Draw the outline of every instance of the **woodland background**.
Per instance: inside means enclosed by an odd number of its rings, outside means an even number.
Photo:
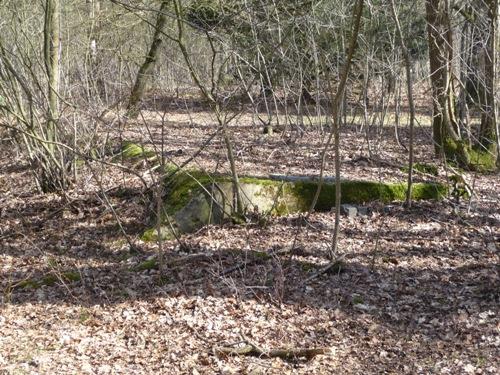
[[[333,1],[309,0],[175,0],[157,1],[78,0],[4,1],[0,1],[0,320],[0,373],[190,373],[258,374],[273,373],[498,373],[498,257],[500,213],[499,146],[499,0]],[[161,226],[169,200],[168,182],[176,175],[194,170],[229,178],[236,194],[228,221],[169,239],[145,240],[144,231]],[[245,210],[239,193],[241,176],[267,176],[275,174],[337,184],[333,212],[310,211],[281,216]],[[368,201],[357,207],[359,215],[342,216],[340,179],[406,184],[403,201]],[[421,182],[446,185],[448,193],[439,200],[412,200],[413,185]]]

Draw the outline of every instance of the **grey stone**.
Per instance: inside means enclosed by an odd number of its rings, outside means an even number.
[[[370,212],[369,213],[369,208],[367,207],[359,206],[357,207],[358,213],[358,215],[361,216],[368,216]]]
[[[383,207],[383,212],[386,213],[391,213],[394,207],[395,206],[389,205],[387,205]]]
[[[346,204],[342,204],[340,210],[342,215],[352,218],[356,217],[358,213],[358,211],[357,207],[352,205]]]

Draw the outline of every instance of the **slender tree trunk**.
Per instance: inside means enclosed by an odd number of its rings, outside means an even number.
[[[500,125],[499,120],[500,100],[499,96],[500,80],[499,66],[500,62],[500,16],[499,18],[500,10],[500,4],[499,0],[490,0],[490,10],[492,34],[491,46],[493,74],[492,73],[493,78],[491,82],[493,86],[492,88],[493,96],[493,115],[497,152],[497,158],[496,163],[497,169],[500,169]]]
[[[484,57],[484,103],[482,103],[482,108],[480,134],[480,144],[496,156],[497,152],[497,122],[496,113],[497,105],[495,95],[500,88],[496,85],[497,81],[497,73],[496,43],[498,16],[498,0],[488,0],[488,15],[489,31],[486,42]]]
[[[344,95],[345,88],[353,57],[356,49],[358,36],[361,23],[364,1],[362,0],[357,0],[353,12],[352,31],[347,58],[341,72],[340,82],[332,104],[332,111],[334,138],[335,162],[335,222],[330,255],[331,260],[334,261],[337,253],[339,234],[340,216],[341,194],[341,175],[340,170],[341,166],[340,149],[340,109]]]
[[[473,60],[474,54],[472,50],[473,40],[473,29],[470,23],[466,21],[461,29],[460,46],[461,55],[460,62],[460,80],[462,84],[457,104],[457,113],[459,125],[466,133],[464,138],[470,146],[472,140],[471,135],[471,131],[469,111],[469,103],[471,99],[471,96],[469,91],[471,79],[471,70],[474,65]]]
[[[60,190],[66,188],[67,177],[65,175],[65,162],[63,152],[56,146],[55,142],[59,141],[58,137],[59,109],[60,62],[60,51],[61,47],[60,36],[60,0],[46,0],[45,5],[44,36],[44,61],[47,78],[47,114],[45,134],[46,145],[45,152],[41,159],[41,170],[38,180],[41,190],[45,192]]]
[[[408,182],[406,200],[407,207],[410,208],[412,203],[411,196],[412,196],[413,174],[414,152],[414,134],[415,112],[415,107],[413,97],[413,83],[411,71],[411,60],[404,38],[395,5],[394,0],[390,0],[391,10],[396,27],[405,65],[406,74],[407,92],[410,114],[410,118],[409,129],[410,133],[409,148],[409,161]]]
[[[59,56],[60,50],[60,4],[59,0],[46,0],[44,31],[44,57],[47,77],[48,79],[48,99],[47,122],[47,141],[52,142],[57,141],[57,124],[59,108],[59,82],[60,70],[59,66],[60,62]],[[55,146],[49,143],[49,148],[53,151]]]
[[[88,66],[89,71],[87,80],[88,84],[88,89],[89,101],[96,98],[107,101],[107,94],[106,85],[100,70],[102,64],[101,57],[98,50],[100,24],[101,2],[100,0],[86,0],[89,20],[88,37]]]
[[[212,94],[216,88],[214,85],[211,90],[208,90],[201,80],[194,66],[186,46],[184,38],[184,29],[183,8],[180,0],[173,0],[177,27],[177,37],[175,40],[180,50],[192,79],[200,91],[203,97],[207,100],[215,114],[219,125],[222,131],[223,140],[225,144],[232,177],[232,185],[235,198],[235,204],[236,208],[232,207],[238,217],[242,215],[244,208],[240,190],[239,177],[237,172],[236,161],[234,155],[232,143],[229,132],[227,119],[223,114],[215,96]],[[215,51],[212,47],[213,56],[215,57]],[[214,82],[214,76],[211,81]]]
[[[130,97],[127,109],[127,115],[133,118],[138,115],[138,105],[141,100],[142,99],[151,74],[155,66],[163,39],[163,34],[167,17],[166,12],[169,1],[162,1],[157,17],[153,39],[145,60],[138,72]]]

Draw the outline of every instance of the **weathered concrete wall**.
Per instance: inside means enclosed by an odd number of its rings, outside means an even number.
[[[233,218],[234,195],[232,184],[228,176],[211,177],[200,171],[193,170],[178,172],[166,182],[167,194],[164,216],[170,219],[171,227],[166,219],[162,228],[162,238],[172,238],[174,229],[178,234],[193,232],[210,223],[218,224]],[[273,176],[269,178],[240,177],[240,192],[246,212],[257,212],[262,215],[286,215],[292,213],[308,211],[319,183],[317,179],[301,176]],[[353,181],[347,180],[341,182],[342,196],[342,203],[362,204],[374,201],[390,202],[405,200],[406,183],[382,183],[366,181]],[[414,200],[425,199],[438,199],[446,194],[447,188],[442,185],[430,183],[415,183],[413,190]],[[315,208],[316,211],[329,211],[334,206],[335,196],[335,185],[332,178],[327,178],[324,183]],[[144,233],[143,240],[154,240],[157,236],[157,230],[153,228]]]

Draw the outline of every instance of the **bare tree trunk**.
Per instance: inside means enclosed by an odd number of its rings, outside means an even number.
[[[330,252],[330,258],[333,262],[337,253],[339,234],[340,216],[341,194],[341,178],[340,169],[341,165],[340,152],[340,109],[344,95],[345,88],[354,53],[357,45],[357,40],[361,22],[361,18],[363,10],[364,0],[357,0],[353,12],[352,31],[347,58],[341,72],[340,82],[332,104],[332,111],[334,138],[335,162],[335,222],[332,240],[332,246]]]
[[[484,78],[485,82],[484,87],[484,100],[481,117],[480,138],[481,145],[494,154],[498,158],[497,142],[498,144],[497,133],[498,123],[497,125],[496,111],[497,105],[495,96],[496,92],[499,88],[496,86],[497,76],[496,40],[498,17],[498,0],[488,0],[488,7],[489,34],[487,38],[485,51],[484,74]]]
[[[44,32],[44,59],[48,81],[48,99],[47,122],[47,141],[52,142],[57,141],[57,124],[59,108],[59,78],[60,73],[59,66],[60,61],[59,57],[60,49],[60,4],[59,0],[46,0]],[[48,147],[53,151],[55,146],[49,143]]]
[[[466,167],[470,165],[470,157],[467,146],[461,138],[455,114],[455,95],[452,82],[453,60],[454,55],[453,46],[453,35],[450,17],[450,7],[449,0],[426,0],[426,11],[430,65],[433,102],[433,135],[435,150],[438,155],[445,155],[449,158],[456,158],[461,165]]]
[[[61,47],[60,32],[60,0],[46,0],[45,7],[44,34],[44,61],[47,77],[47,106],[45,138],[46,144],[45,154],[42,158],[42,164],[41,173],[38,178],[42,191],[47,192],[66,188],[65,163],[62,151],[58,149],[55,142],[58,142],[59,102],[60,68],[60,51]]]
[[[498,65],[500,61],[499,55],[500,51],[500,20],[499,16],[500,10],[500,5],[499,0],[490,0],[490,11],[492,34],[492,38],[490,42],[491,47],[492,65],[493,69],[492,76],[493,78],[491,82],[493,86],[492,88],[493,96],[493,116],[497,150],[497,158],[496,163],[497,169],[500,169],[500,133],[499,112],[500,102],[498,90],[500,86],[500,75]]]
[[[391,10],[397,30],[398,37],[402,52],[405,65],[406,74],[407,92],[410,114],[410,118],[409,129],[410,133],[409,146],[409,161],[408,182],[406,198],[406,204],[409,209],[412,203],[411,197],[412,197],[413,172],[414,156],[414,134],[415,112],[415,107],[413,97],[413,84],[411,70],[411,62],[410,57],[404,38],[395,5],[394,0],[390,0]]]
[[[143,97],[150,76],[155,66],[163,39],[163,34],[166,22],[166,12],[169,1],[162,1],[157,17],[153,39],[148,53],[144,62],[140,68],[136,77],[135,83],[132,90],[127,108],[127,115],[133,118],[138,116],[138,105]]]
[[[101,57],[98,51],[99,47],[98,45],[99,41],[101,4],[101,0],[86,0],[89,19],[88,38],[88,53],[87,57],[89,69],[87,80],[88,89],[87,89],[89,102],[105,100],[107,103],[107,92],[105,80],[103,79],[101,69],[102,64]]]

